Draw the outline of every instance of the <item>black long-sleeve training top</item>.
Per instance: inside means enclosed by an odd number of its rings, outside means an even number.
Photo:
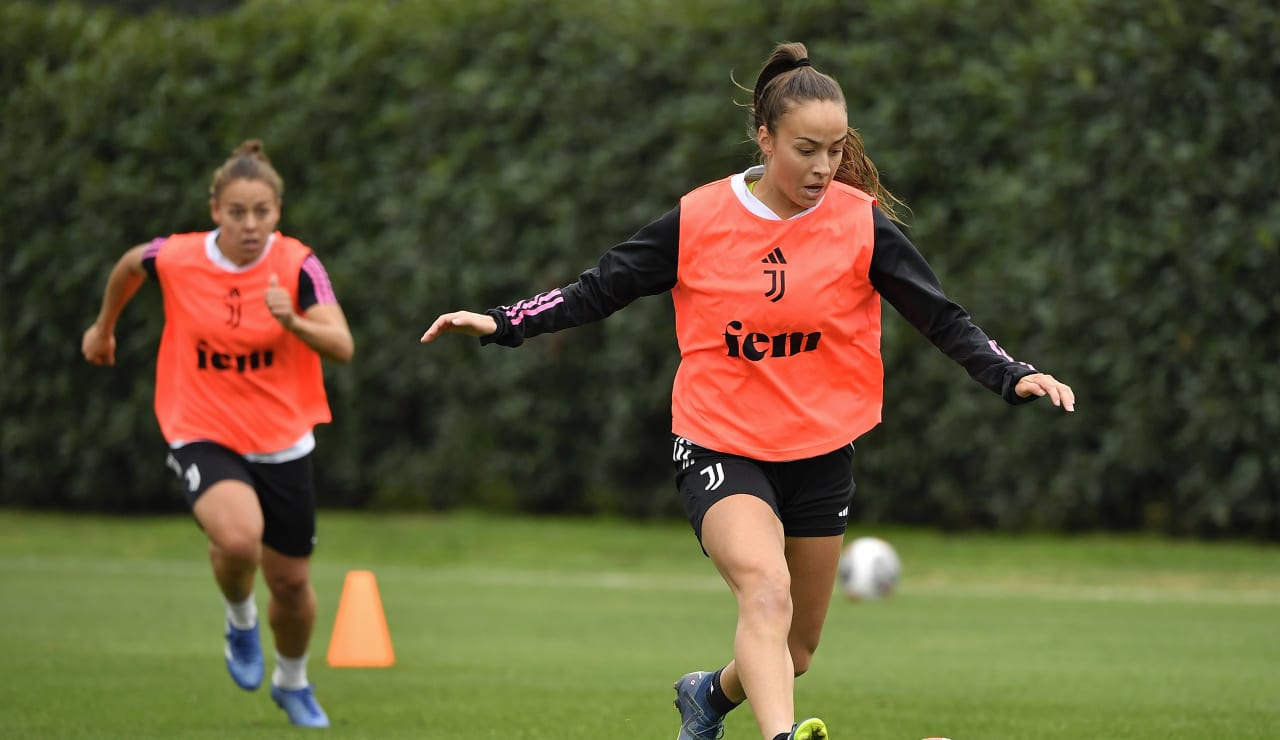
[[[676,207],[604,253],[597,265],[581,273],[575,283],[538,295],[508,307],[494,307],[485,312],[497,322],[497,332],[481,339],[481,343],[517,347],[527,338],[600,320],[641,297],[668,292],[676,285],[680,237],[680,206]],[[873,207],[874,245],[869,274],[871,286],[913,326],[945,354],[963,367],[975,380],[1013,404],[1034,400],[1035,396],[1021,398],[1013,391],[1019,379],[1037,371],[1029,364],[1015,360],[979,328],[964,309],[945,295],[939,280],[919,250],[878,207]]]

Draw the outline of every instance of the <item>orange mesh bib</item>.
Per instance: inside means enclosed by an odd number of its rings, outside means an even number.
[[[681,357],[672,392],[673,432],[707,448],[767,461],[803,459],[836,450],[880,423],[884,372],[880,353],[881,303],[868,278],[874,243],[873,198],[853,188],[833,182],[820,205],[800,217],[779,221],[762,218],[748,211],[734,194],[729,178],[702,186],[681,200],[678,280],[672,292]]]
[[[289,448],[316,424],[331,420],[319,355],[278,323],[265,306],[265,293],[272,275],[296,298],[301,264],[312,251],[296,239],[276,234],[264,259],[244,272],[230,272],[209,261],[205,249],[206,232],[172,235],[157,252],[155,265],[163,296],[165,322],[157,362],[155,410],[163,436],[168,442],[204,440],[217,442],[241,454],[271,452]]]

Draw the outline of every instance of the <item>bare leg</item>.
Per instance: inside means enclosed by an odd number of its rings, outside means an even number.
[[[264,547],[262,562],[264,576],[271,595],[268,610],[268,619],[274,635],[276,648],[281,655],[288,658],[299,658],[306,655],[314,625],[316,610],[315,592],[309,579],[309,557],[296,557],[284,555],[269,547]]]
[[[210,541],[209,555],[215,580],[227,602],[242,602],[252,594],[256,572],[262,558],[263,516],[255,491],[245,483],[233,480],[225,480],[214,484],[196,501],[193,512]]]
[[[804,538],[790,537],[786,539],[785,551],[792,582],[791,592],[794,612],[788,642],[796,676],[802,675],[809,669],[823,630],[835,584],[843,538],[838,536]]]
[[[788,570],[782,526],[770,507],[757,497],[740,494],[724,498],[709,509],[702,524],[702,544],[738,602],[738,620],[734,643],[733,680],[750,701],[763,737],[770,740],[780,733],[789,732],[794,721],[793,687],[794,669],[788,643],[792,617],[791,580]]]
[[[834,587],[843,540],[841,536],[812,538],[785,538],[785,553],[791,578],[791,592],[793,615],[787,641],[795,677],[804,674],[810,666],[824,627]],[[747,697],[735,661],[730,661],[721,672],[720,685],[726,697],[735,702],[743,702]]]
[[[264,547],[263,573],[270,592],[268,618],[273,634],[278,657],[271,680],[272,686],[271,695],[278,705],[287,712],[293,725],[309,727],[329,727],[328,717],[316,701],[309,681],[306,676],[306,658],[315,620],[316,606],[315,592],[309,579],[310,558],[285,555],[270,547]]]

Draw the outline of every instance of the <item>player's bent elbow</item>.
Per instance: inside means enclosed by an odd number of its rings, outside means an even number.
[[[349,340],[340,345],[330,356],[330,359],[340,364],[349,364],[353,359],[355,350],[353,341]]]

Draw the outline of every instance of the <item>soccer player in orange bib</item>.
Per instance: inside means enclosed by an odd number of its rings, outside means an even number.
[[[750,699],[763,740],[816,740],[828,737],[826,724],[815,716],[796,721],[793,680],[809,668],[821,635],[833,591],[853,488],[853,442],[881,420],[883,367],[880,352],[882,298],[980,383],[1013,404],[1044,396],[1067,411],[1075,409],[1071,388],[1009,355],[946,296],[927,261],[895,224],[897,199],[884,188],[849,119],[839,83],[814,68],[802,43],[777,45],[758,77],[753,93],[751,126],[763,164],[692,190],[674,208],[604,254],[596,266],[565,287],[483,313],[460,311],[439,315],[420,339],[425,344],[448,332],[480,337],[482,343],[517,347],[527,338],[600,320],[643,296],[671,292],[681,359],[671,398],[675,479],[696,536],[736,599],[738,612],[732,659],[717,671],[691,671],[673,684],[681,722],[677,740],[712,740],[723,735],[725,714]]]
[[[156,369],[155,412],[169,451],[166,463],[179,479],[196,521],[208,537],[213,575],[226,601],[225,662],[235,683],[245,690],[256,690],[265,676],[253,587],[260,567],[270,595],[267,615],[277,648],[270,695],[296,726],[327,727],[329,722],[307,677],[307,654],[317,606],[309,568],[317,528],[313,476],[314,426],[332,420],[322,376],[321,358],[347,363],[354,354],[354,340],[323,264],[308,246],[275,230],[281,215],[283,182],[255,139],[244,143],[215,171],[210,189],[210,211],[217,230],[160,237],[125,251],[110,273],[98,317],[82,336],[82,353],[91,364],[114,365],[116,344],[114,329],[121,312],[149,276],[160,284],[165,316]]]

